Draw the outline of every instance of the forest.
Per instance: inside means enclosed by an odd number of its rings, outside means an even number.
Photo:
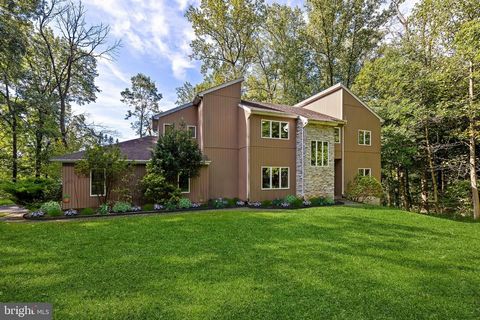
[[[257,0],[202,0],[198,6],[189,6],[184,16],[191,23],[195,37],[191,44],[191,60],[200,61],[203,81],[197,84],[186,83],[177,89],[177,105],[190,101],[196,92],[216,84],[242,76],[246,79],[244,96],[248,99],[292,105],[340,81],[361,98],[383,118],[382,135],[382,168],[383,204],[423,213],[447,214],[480,218],[480,210],[478,193],[480,117],[478,86],[480,79],[480,2],[476,0],[420,0],[407,12],[402,0],[306,0],[301,8]],[[102,24],[90,25],[85,20],[87,12],[81,2],[25,0],[1,0],[0,13],[0,179],[7,181],[38,178],[59,179],[59,166],[48,161],[53,156],[82,149],[114,135],[114,129],[96,125],[84,114],[72,113],[72,105],[95,102],[100,89],[95,84],[98,59],[115,59],[115,53],[121,49],[120,42],[110,36],[110,26]],[[149,119],[142,114],[136,121],[143,135]],[[152,87],[155,97],[155,109],[161,95]],[[135,106],[127,90],[123,99]],[[139,115],[136,109],[129,115],[134,118]]]

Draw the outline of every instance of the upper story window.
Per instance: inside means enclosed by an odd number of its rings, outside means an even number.
[[[196,138],[196,126],[190,125],[188,125],[187,128],[189,132],[191,138]]]
[[[289,189],[289,167],[262,167],[262,190],[281,189]]]
[[[170,130],[174,127],[173,126],[172,124],[164,123],[163,126],[163,134],[165,134]]]
[[[339,127],[335,127],[334,130],[334,140],[335,144],[337,144],[341,143],[341,129]]]
[[[311,166],[328,166],[329,158],[329,143],[325,141],[312,141],[311,144]]]
[[[359,130],[358,133],[358,144],[361,145],[371,146],[371,131],[365,130]]]
[[[278,121],[270,120],[262,120],[261,123],[261,128],[262,132],[261,134],[262,138],[281,139],[289,139],[289,123],[287,122]]]
[[[105,180],[105,171],[104,169],[100,169],[98,170],[91,170],[90,173],[90,196],[105,196],[106,187]]]
[[[358,175],[361,176],[371,176],[371,168],[359,168],[358,171]]]

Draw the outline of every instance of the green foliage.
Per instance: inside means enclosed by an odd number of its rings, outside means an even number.
[[[163,175],[159,173],[152,172],[150,163],[147,167],[147,171],[146,175],[142,179],[141,185],[143,189],[146,200],[154,203],[163,204],[171,200],[174,201],[179,201],[181,193],[178,187],[170,183],[168,183]]]
[[[313,197],[308,199],[310,201],[312,206],[321,206],[332,205],[334,204],[334,200],[330,198],[326,197]]]
[[[172,199],[168,200],[165,204],[165,209],[168,210],[174,210],[178,208],[178,200]]]
[[[181,209],[187,209],[191,207],[192,205],[191,201],[187,198],[181,198],[178,202],[178,207]]]
[[[177,185],[179,175],[189,176],[191,178],[198,176],[201,166],[202,158],[202,154],[196,140],[191,138],[184,122],[178,128],[174,125],[164,134],[159,137],[152,157],[150,170],[155,173],[162,174],[170,184]]]
[[[265,200],[261,202],[261,206],[267,208],[272,206],[272,201],[270,200]]]
[[[110,212],[110,208],[107,203],[102,203],[104,204],[101,204],[99,208],[97,210],[98,214],[105,215],[109,213]]]
[[[382,186],[374,177],[368,176],[361,176],[357,175],[352,182],[349,183],[347,187],[346,194],[347,198],[351,200],[359,202],[363,202],[373,198],[381,198],[383,194]]]
[[[290,204],[291,206],[298,198],[294,195],[287,195],[284,199],[283,201]]]
[[[459,180],[447,186],[445,192],[442,196],[441,200],[446,212],[452,214],[456,216],[471,216],[472,214],[471,189],[470,182],[466,180]],[[480,184],[480,180],[478,183]]]
[[[132,206],[130,203],[121,201],[116,201],[112,207],[112,212],[118,213],[122,213],[126,212],[131,211]]]
[[[0,186],[3,192],[7,193],[14,202],[21,205],[32,205],[30,204],[52,200],[57,201],[61,199],[61,185],[58,181],[50,179],[35,178],[27,178],[29,179],[24,179],[17,182],[4,181]]]
[[[43,211],[46,214],[50,216],[58,216],[62,215],[62,211],[61,207],[59,203],[54,201],[51,201],[43,203],[39,210]]]
[[[175,103],[175,104],[179,106],[190,102],[195,98],[195,89],[191,83],[187,81],[181,87],[177,87],[176,89],[177,99]]]
[[[222,208],[226,208],[228,205],[228,200],[227,200],[224,198],[220,198],[216,199],[210,199],[209,202],[209,206],[215,208],[219,209]]]
[[[275,199],[272,201],[272,205],[275,207],[280,207],[283,202],[283,199],[277,199],[279,198]]]
[[[81,210],[80,213],[82,215],[93,215],[95,214],[95,210],[91,208],[85,208]]]
[[[145,211],[153,211],[154,209],[154,204],[148,203],[150,204],[145,204],[142,206],[142,210]]]
[[[139,137],[142,137],[146,135],[152,135],[153,129],[151,125],[152,124],[151,119],[153,115],[159,113],[160,111],[158,103],[162,97],[162,94],[158,92],[154,81],[149,77],[141,73],[139,73],[131,78],[132,88],[127,88],[121,92],[122,102],[133,108],[133,110],[128,110],[125,119],[135,118],[131,125],[132,129],[134,129]]]
[[[99,197],[104,203],[108,201],[114,184],[124,176],[130,168],[129,164],[117,145],[109,145],[103,146],[99,144],[95,144],[92,146],[86,148],[83,159],[82,159],[75,164],[75,171],[80,174],[87,176],[89,176],[92,170],[103,170],[105,173],[105,195]]]

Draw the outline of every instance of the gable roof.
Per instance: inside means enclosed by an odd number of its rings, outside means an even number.
[[[241,104],[247,107],[252,107],[267,110],[271,110],[279,112],[287,115],[291,115],[298,116],[306,118],[310,120],[319,121],[332,122],[341,123],[346,122],[340,119],[311,110],[307,109],[294,107],[286,105],[251,101],[241,100]]]
[[[119,147],[122,154],[127,157],[127,160],[135,162],[144,163],[151,159],[152,152],[157,140],[157,136],[148,136],[144,137],[125,141],[114,144]],[[82,159],[86,151],[80,151],[78,152],[72,153],[52,158],[51,157],[51,161],[61,162],[66,163],[72,163]]]
[[[162,117],[187,108],[193,106],[193,102],[188,102],[188,103],[178,106],[161,113],[157,114],[152,117],[153,120],[157,120]]]
[[[380,116],[369,107],[358,97],[351,91],[341,83],[337,83],[337,84],[326,89],[300,102],[294,105],[294,107],[298,107],[302,108],[314,101],[318,100],[338,90],[342,89],[346,91],[348,93],[355,99],[364,107],[369,111],[382,122],[384,121]]]

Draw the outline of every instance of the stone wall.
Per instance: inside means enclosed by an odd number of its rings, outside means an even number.
[[[316,196],[320,196],[334,198],[334,129],[333,127],[310,123],[305,126],[305,122],[300,119],[297,123],[296,133],[297,137],[296,162],[297,171],[296,169],[297,196],[303,196],[307,198]],[[311,142],[316,140],[321,141],[325,141],[329,143],[329,160],[327,166],[311,166]],[[302,130],[303,132],[303,150],[302,147]]]

